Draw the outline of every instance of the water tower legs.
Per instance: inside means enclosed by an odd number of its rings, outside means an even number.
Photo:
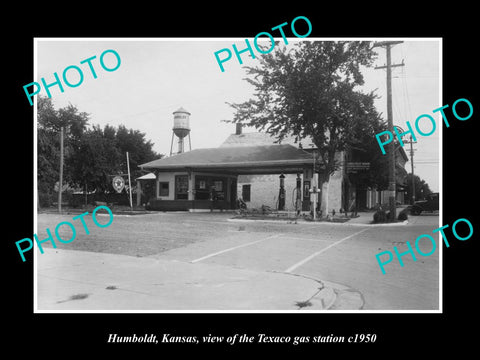
[[[184,151],[184,143],[183,138],[179,137],[178,142],[178,153],[183,153]]]
[[[178,141],[178,153],[183,153],[184,151],[184,138],[179,138]],[[173,152],[173,144],[175,135],[176,134],[172,133],[171,145],[170,150],[170,156],[172,156]],[[190,134],[188,134],[189,146],[189,151],[191,151],[191,139]]]
[[[172,132],[171,146],[170,151],[170,156],[172,156],[173,148],[174,133]]]

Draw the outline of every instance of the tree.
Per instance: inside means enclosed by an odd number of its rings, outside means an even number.
[[[152,150],[153,145],[149,140],[145,140],[145,134],[133,129],[128,129],[122,125],[117,128],[107,124],[103,129],[98,125],[93,126],[93,128],[86,131],[82,136],[78,150],[71,159],[72,169],[72,174],[75,179],[74,183],[78,186],[87,187],[89,191],[96,191],[102,193],[108,192],[113,189],[111,183],[113,175],[127,173],[126,154],[127,150],[129,153],[131,176],[132,179],[141,176],[142,172],[138,167],[139,164],[145,163],[161,157]]]
[[[69,158],[72,177],[72,185],[79,187],[84,187],[90,191],[95,191],[103,193],[111,188],[111,175],[119,173],[120,168],[119,166],[121,154],[117,146],[114,129],[107,125],[103,130],[97,125],[85,132],[80,140],[77,151]]]
[[[107,124],[103,129],[97,124],[88,129],[89,115],[80,111],[72,105],[56,110],[53,106],[51,99],[39,96],[38,100],[37,137],[38,141],[37,156],[37,168],[39,197],[42,205],[48,205],[53,193],[55,184],[59,181],[59,168],[60,128],[64,127],[64,183],[68,183],[72,187],[100,193],[106,193],[112,190],[111,180],[113,175],[127,172],[126,159],[126,151],[129,151],[131,175],[133,179],[142,175],[138,165],[162,157],[153,151],[153,143],[145,139],[145,134],[133,129],[127,129],[122,124],[117,128]]]
[[[79,112],[77,108],[72,105],[56,110],[53,106],[51,99],[45,97],[39,96],[37,100],[37,171],[38,187],[41,192],[49,194],[53,192],[54,186],[59,179],[59,168],[60,130],[63,126],[65,130],[64,135],[65,179],[66,183],[71,180],[70,173],[67,169],[69,163],[67,159],[76,151],[79,140],[86,128],[89,115],[83,112]]]
[[[421,179],[418,175],[413,175],[413,179],[411,173],[410,173],[408,174],[407,175],[407,187],[406,196],[408,200],[408,203],[411,203],[412,196],[412,178],[413,180],[415,184],[415,200],[421,200],[425,199],[426,196],[432,193],[432,192],[425,180]]]
[[[138,130],[128,129],[125,126],[121,125],[117,128],[116,137],[118,147],[122,154],[122,168],[126,169],[126,159],[125,154],[129,151],[130,170],[131,168],[132,177],[138,177],[142,175],[142,170],[139,169],[139,165],[160,158],[161,156],[157,154],[152,150],[154,144],[149,140],[145,140],[145,134]]]
[[[276,137],[278,141],[289,135],[300,138],[311,137],[318,150],[320,166],[319,180],[321,184],[327,182],[339,165],[335,157],[336,152],[346,150],[348,146],[358,146],[359,134],[367,134],[373,138],[375,134],[373,130],[381,125],[382,121],[374,106],[375,93],[362,93],[357,87],[365,84],[360,66],[371,66],[376,56],[369,42],[322,41],[320,42],[301,42],[295,47],[278,47],[276,51],[268,54],[259,59],[259,67],[246,67],[249,78],[245,79],[255,87],[255,98],[239,104],[230,104],[236,111],[232,122],[240,122],[266,132]]]

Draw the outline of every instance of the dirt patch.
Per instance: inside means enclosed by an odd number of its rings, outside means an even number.
[[[78,300],[82,300],[88,298],[89,294],[77,294],[70,296],[68,299],[64,300],[57,301],[57,303],[62,303],[70,301]]]

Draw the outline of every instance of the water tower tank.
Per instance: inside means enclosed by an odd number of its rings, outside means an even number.
[[[173,113],[174,117],[174,122],[173,131],[178,138],[182,139],[188,135],[190,131],[189,120],[190,113],[188,111],[181,107]]]
[[[189,120],[190,113],[182,107],[181,107],[173,113],[174,117],[174,122],[170,155],[172,155],[173,151],[173,141],[175,134],[178,138],[178,153],[184,153],[184,138],[188,136],[189,142],[189,147],[191,151],[190,131]]]

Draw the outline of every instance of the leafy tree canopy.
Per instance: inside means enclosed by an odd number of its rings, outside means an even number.
[[[339,165],[335,160],[335,153],[344,150],[349,146],[361,147],[364,140],[373,137],[383,121],[374,106],[375,93],[363,93],[359,88],[365,82],[361,70],[363,66],[371,66],[377,56],[369,42],[350,41],[321,41],[311,42],[305,41],[291,47],[276,47],[276,51],[265,55],[258,59],[258,66],[246,67],[248,76],[247,81],[255,87],[254,98],[240,104],[230,104],[236,111],[232,122],[239,122],[268,133],[280,140],[289,135],[300,138],[311,137],[318,150],[320,159],[325,171],[321,173],[321,180],[326,181]]]
[[[421,200],[425,199],[426,196],[432,193],[432,192],[428,184],[425,180],[421,179],[418,175],[412,175],[410,172],[407,176],[407,188],[406,197],[408,200],[408,202],[411,202],[412,196],[412,181],[414,181],[415,185],[415,200]]]
[[[162,157],[153,151],[153,143],[145,138],[145,134],[133,129],[128,129],[122,125],[117,128],[107,124],[103,129],[98,125],[88,127],[89,115],[80,111],[72,105],[56,110],[53,106],[51,99],[39,96],[38,101],[37,123],[38,139],[37,157],[38,159],[37,168],[39,191],[50,194],[59,178],[60,148],[60,128],[64,126],[64,181],[73,187],[83,188],[86,184],[89,191],[106,191],[111,190],[111,175],[127,172],[126,159],[126,151],[129,155],[131,175],[133,179],[143,174],[137,165]]]

